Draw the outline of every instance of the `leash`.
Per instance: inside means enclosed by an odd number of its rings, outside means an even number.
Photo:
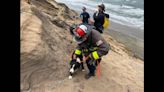
[[[99,80],[100,78],[100,62],[99,64],[98,60],[96,60],[98,65],[97,66],[97,73]]]

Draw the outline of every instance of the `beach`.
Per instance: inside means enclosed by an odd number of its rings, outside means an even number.
[[[143,30],[131,27],[125,26],[126,25],[121,25],[117,23],[115,23],[111,21],[110,25],[108,30],[105,30],[110,32],[107,32],[107,33],[114,38],[119,42],[123,43],[127,48],[128,49],[133,52],[135,56],[142,59],[143,61],[144,57],[144,35]]]
[[[109,13],[107,13],[111,16],[110,19],[110,23],[109,27],[104,31],[108,31],[106,33],[113,37],[115,39],[119,42],[123,43],[127,48],[128,49],[134,54],[134,56],[139,58],[143,60],[144,60],[144,30],[143,23],[139,22],[136,25],[139,25],[143,27],[141,28],[134,25],[127,25],[128,18],[122,18],[126,20],[127,21],[120,20],[120,21],[117,19],[118,22],[117,23],[114,16],[114,18],[110,15],[114,15],[109,12],[111,11],[108,11]],[[79,17],[81,12],[83,11],[81,10],[82,6],[83,6],[87,7],[87,11],[90,15],[90,18],[93,22],[93,17],[92,19],[93,14],[95,11],[97,7],[96,2],[92,2],[89,0],[84,1],[80,1],[72,0],[73,1],[67,0],[55,0],[58,2],[66,4],[69,8],[75,11],[79,14],[79,16],[75,16],[78,17]],[[119,12],[119,6],[112,6],[114,5],[106,6],[107,8],[107,10],[110,8],[118,9]],[[132,15],[131,13],[139,13],[139,11],[137,12],[133,12],[138,10],[136,9],[137,10],[132,10],[127,14]],[[128,8],[124,10],[129,10],[132,8],[126,7]],[[108,4],[105,3],[105,5],[109,5]],[[133,21],[133,17],[132,20],[130,21]],[[101,2],[97,3],[100,4],[100,3]],[[89,2],[91,3],[86,3]],[[136,14],[135,16],[137,16]],[[142,16],[141,14],[140,16]],[[135,20],[134,22],[136,22]],[[92,4],[93,3],[95,4]],[[121,22],[123,23],[120,23]],[[139,24],[140,23],[142,24]]]

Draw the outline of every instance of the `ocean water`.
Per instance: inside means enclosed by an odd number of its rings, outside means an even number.
[[[110,15],[110,20],[117,23],[124,25],[126,25],[132,27],[138,28],[144,30],[144,1],[142,0],[56,0],[57,2],[61,2],[66,4],[68,7],[77,11],[80,13],[82,10],[80,9],[84,6],[86,7],[88,12],[89,12],[91,17],[93,16],[93,14],[97,9],[97,5],[102,3],[103,2],[106,8],[106,11],[104,11]]]

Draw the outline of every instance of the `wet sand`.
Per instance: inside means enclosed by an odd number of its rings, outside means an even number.
[[[107,33],[118,41],[124,44],[127,48],[133,52],[135,56],[142,59],[143,61],[144,57],[144,35],[143,30],[139,29],[126,26],[116,23],[111,21],[110,26]]]

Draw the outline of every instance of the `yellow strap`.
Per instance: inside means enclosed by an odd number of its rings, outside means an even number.
[[[84,49],[84,52],[88,52],[88,49]]]
[[[109,22],[109,18],[105,17],[104,20],[104,24],[103,25],[104,29],[107,29],[109,25],[110,21]]]
[[[92,54],[94,59],[96,60],[99,59],[99,56],[97,52],[98,51],[94,51]]]
[[[99,47],[94,47],[93,50],[97,50],[98,48]]]
[[[75,52],[76,55],[80,55],[81,54],[81,50],[76,49]]]

